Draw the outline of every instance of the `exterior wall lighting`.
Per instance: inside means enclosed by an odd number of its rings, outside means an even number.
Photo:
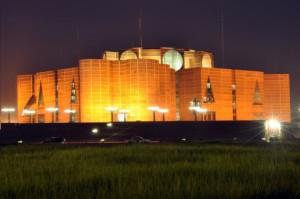
[[[58,110],[58,108],[56,107],[50,107],[45,109],[47,110],[45,111],[48,111],[52,113],[52,123],[54,123],[54,112],[57,112]]]
[[[111,115],[111,122],[113,122],[113,112],[119,109],[116,107],[107,107],[106,110],[109,111],[110,111]]]
[[[11,119],[10,114],[15,111],[15,108],[2,108],[1,110],[2,112],[6,112],[8,117],[8,120],[7,120],[9,124],[11,121]]]
[[[168,111],[168,109],[158,109],[158,112],[162,113],[163,119],[163,123],[165,120],[165,113],[169,112]]]
[[[156,111],[160,110],[158,109],[160,108],[156,106],[152,106],[147,109],[153,111],[153,120],[155,123],[155,117]]]

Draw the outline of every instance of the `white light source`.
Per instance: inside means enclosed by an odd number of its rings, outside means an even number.
[[[156,118],[155,117],[156,110],[157,112],[159,109],[159,107],[155,106],[150,106],[152,107],[148,107],[148,111],[149,110],[153,111],[153,119],[154,123]]]
[[[107,107],[106,110],[109,111],[115,111],[119,109],[116,107]]]
[[[70,120],[69,122],[74,122],[74,116],[76,112],[76,110],[72,109],[67,109],[63,111],[68,114],[69,114]]]
[[[193,106],[188,108],[191,110],[195,110],[197,112],[201,112],[204,113],[202,112],[207,112],[207,109],[199,107],[195,107]]]
[[[168,111],[168,109],[158,109],[158,112],[165,113],[169,112]]]
[[[98,133],[98,129],[97,128],[93,128],[92,131],[93,134],[97,134]]]
[[[35,110],[24,109],[22,112],[22,115],[34,115],[35,114]]]
[[[14,112],[15,110],[15,108],[2,108],[1,111],[4,112]]]
[[[107,107],[106,110],[111,112],[111,122],[113,122],[113,112],[119,109],[116,107]]]
[[[166,109],[158,109],[158,112],[162,113],[163,119],[164,122],[165,120],[165,113],[166,113],[170,110]]]
[[[58,108],[56,107],[48,107],[50,108],[46,108],[46,111],[54,112],[58,111]]]
[[[52,113],[52,123],[54,123],[54,112],[57,112],[58,110],[58,108],[56,107],[50,107],[45,109],[47,110],[45,111],[48,111]]]
[[[118,111],[122,114],[123,118],[119,115],[119,120],[122,121],[122,119],[125,123],[126,121],[126,116],[128,112],[129,114],[130,110],[126,109],[121,109]]]
[[[15,110],[15,108],[2,108],[1,110],[2,112],[6,112],[8,115],[8,120],[7,120],[9,124],[10,122],[10,116],[11,112],[14,112]]]
[[[148,110],[155,111],[159,110],[159,107],[155,106],[150,106],[152,107],[148,107]]]
[[[63,111],[66,113],[76,113],[76,110],[72,110],[74,109],[70,110],[72,109],[67,109]]]
[[[108,128],[109,127],[112,127],[114,125],[111,123],[107,123]]]
[[[32,123],[32,116],[37,112],[34,110],[24,109],[22,112],[22,116],[30,116],[30,123]]]
[[[274,119],[269,119],[271,120],[267,120],[266,123],[266,127],[273,129],[277,129],[282,127],[281,126],[280,122]]]
[[[265,137],[267,141],[271,141],[270,138],[276,139],[281,137],[281,124],[278,120],[274,119],[270,119],[265,122]]]

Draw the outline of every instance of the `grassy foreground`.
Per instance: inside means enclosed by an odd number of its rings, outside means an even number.
[[[0,148],[0,198],[119,198],[229,198],[300,198],[300,148],[298,144],[290,145],[270,145],[251,147],[220,145],[198,145],[185,144],[181,145],[130,145],[106,147],[88,146],[78,146],[56,145],[52,146],[38,145],[26,145],[8,146]]]

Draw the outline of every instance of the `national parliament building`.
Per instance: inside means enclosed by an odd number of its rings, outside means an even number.
[[[214,59],[212,54],[208,52],[164,47],[159,49],[153,49],[135,48],[114,52],[107,51],[103,53],[102,59],[81,59],[77,67],[21,75],[17,75],[17,91],[18,123],[44,123],[57,122],[61,123],[76,122],[97,122],[124,121],[128,122],[139,121],[221,121],[244,120],[264,120],[273,117],[283,122],[290,122],[291,118],[290,105],[290,85],[289,74],[266,74],[261,71],[238,70],[214,67]]]

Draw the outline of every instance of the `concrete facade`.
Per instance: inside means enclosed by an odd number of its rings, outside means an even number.
[[[115,52],[107,51],[103,53],[102,59],[81,59],[78,67],[69,68],[52,71],[39,72],[35,74],[18,75],[17,82],[18,118],[19,123],[83,122],[136,121],[153,121],[153,113],[157,121],[184,121],[203,120],[208,121],[263,120],[274,117],[284,122],[290,122],[291,118],[290,107],[290,87],[288,74],[265,74],[261,71],[236,70],[223,68],[215,68],[213,56],[210,52],[169,48],[151,49],[133,48]],[[147,108],[155,106],[161,109],[167,109],[167,113],[154,112]],[[198,106],[207,112],[195,112],[193,103],[197,98]],[[109,107],[113,107],[118,110],[108,111]],[[50,108],[54,108],[51,112]]]

